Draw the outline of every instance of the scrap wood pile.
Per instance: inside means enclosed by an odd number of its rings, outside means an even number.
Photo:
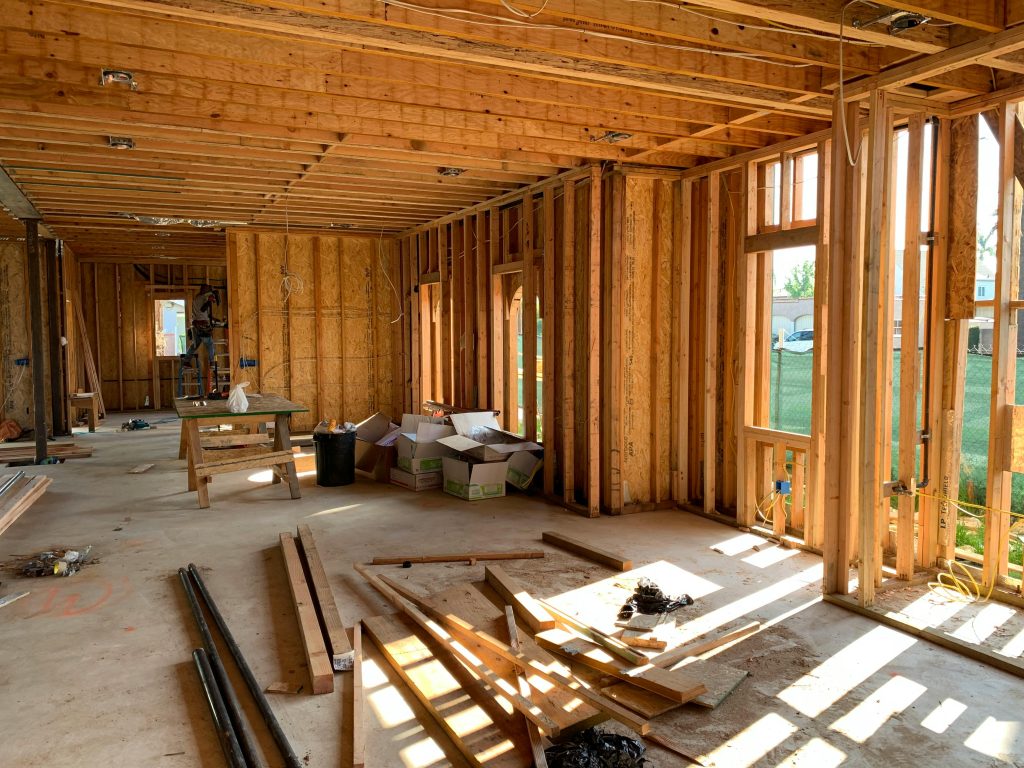
[[[737,638],[736,632],[653,655],[642,643],[630,644],[540,600],[498,564],[484,564],[484,579],[498,599],[493,603],[476,584],[462,583],[432,594],[426,582],[411,586],[410,570],[390,570],[407,578],[399,579],[358,564],[353,567],[400,612],[362,620],[364,630],[400,678],[423,705],[460,753],[474,765],[566,767],[645,765],[645,742],[654,743],[700,765],[707,762],[659,732],[658,717],[689,703],[713,709],[747,674],[696,656]],[[623,636],[634,639],[652,635],[639,618],[664,617],[693,601],[686,595],[668,596],[643,578],[636,583],[631,616],[623,623]],[[374,558],[374,564],[398,563],[409,569],[414,562],[477,562],[543,557],[544,552],[472,553],[445,555],[399,555]],[[553,532],[546,532],[543,540],[622,571],[631,569],[631,561]],[[613,720],[637,734],[630,739],[594,727]],[[452,690],[466,691],[471,700],[445,695]]]
[[[35,462],[35,444],[27,442],[0,444],[0,464],[6,464],[20,462]],[[67,459],[82,458],[88,458],[92,456],[92,448],[79,446],[74,443],[47,443],[47,454],[50,458],[63,461]]]

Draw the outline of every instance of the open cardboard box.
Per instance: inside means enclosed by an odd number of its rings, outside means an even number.
[[[542,446],[514,434],[501,430],[492,412],[480,412],[451,414],[450,419],[457,434],[436,440],[467,458],[480,462],[499,462],[506,465],[507,472],[506,481],[523,490],[529,487],[542,463]]]
[[[508,465],[508,461],[477,463],[457,458],[445,457],[442,460],[443,468],[444,491],[467,500],[476,500],[501,497],[505,496],[505,488]]]
[[[400,432],[400,427],[390,421],[388,417],[379,412],[356,425],[355,462],[356,469],[370,474],[377,480],[385,481],[389,480],[388,471],[393,462],[394,454],[394,444]]]
[[[442,459],[446,456],[454,456],[454,451],[437,440],[456,435],[455,429],[429,417],[410,414],[404,414],[400,431],[395,443],[397,458],[397,466],[407,473],[414,474],[440,472],[442,468]]]

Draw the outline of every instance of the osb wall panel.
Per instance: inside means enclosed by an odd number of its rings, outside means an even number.
[[[17,366],[15,360],[31,357],[29,307],[26,299],[29,294],[25,245],[24,241],[0,241],[0,361],[2,365],[2,379],[0,383],[0,418],[16,420],[23,427],[31,427],[33,420],[32,384],[32,371],[30,367]]]
[[[621,242],[622,280],[622,360],[623,400],[621,407],[623,428],[622,483],[625,503],[655,503],[668,498],[670,491],[669,445],[670,382],[671,322],[674,312],[670,302],[673,268],[674,182],[645,176],[627,176],[624,187],[625,201]]]
[[[293,417],[293,429],[308,430],[324,417],[357,422],[379,410],[397,418],[402,404],[394,401],[396,366],[392,324],[400,312],[392,284],[392,239],[268,233],[231,232],[228,238],[228,287],[231,310],[230,332],[234,381],[250,381],[251,391],[276,393],[310,408],[309,413]],[[257,360],[256,368],[239,369],[240,356]]]
[[[975,289],[977,254],[978,147],[979,117],[973,115],[952,121],[950,139],[949,234],[946,271],[947,301],[947,319],[971,319],[975,313]]]

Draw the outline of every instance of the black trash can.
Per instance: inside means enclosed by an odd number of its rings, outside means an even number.
[[[317,482],[319,486],[332,487],[354,483],[355,463],[355,449],[356,431],[348,432],[335,433],[329,432],[314,432],[315,458]]]

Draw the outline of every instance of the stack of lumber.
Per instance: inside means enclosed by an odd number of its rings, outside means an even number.
[[[449,739],[453,747],[472,765],[505,766],[546,766],[544,747],[611,718],[628,727],[640,737],[694,761],[701,762],[665,736],[650,721],[690,702],[712,708],[747,674],[691,656],[684,648],[657,657],[655,650],[638,649],[534,597],[524,585],[499,565],[482,563],[485,581],[461,583],[431,594],[429,576],[416,583],[417,571],[401,570],[394,579],[360,564],[353,567],[400,612],[362,620],[363,631]],[[628,559],[581,551],[582,543],[561,536],[556,545],[588,558],[629,568]],[[479,553],[460,555],[405,557],[404,563],[485,560]],[[687,646],[698,652],[715,644],[707,640]],[[374,558],[375,567],[396,558]]]
[[[24,442],[22,443],[14,443],[0,444],[0,464],[22,461],[35,461],[35,443]],[[91,457],[92,449],[78,446],[73,443],[55,443],[47,445],[47,456],[65,459]]]
[[[11,484],[4,493],[0,494],[0,535],[11,525],[41,496],[52,480],[43,474],[35,477],[26,476],[20,477]],[[8,481],[16,476],[12,474],[0,475],[0,487],[6,486]]]

